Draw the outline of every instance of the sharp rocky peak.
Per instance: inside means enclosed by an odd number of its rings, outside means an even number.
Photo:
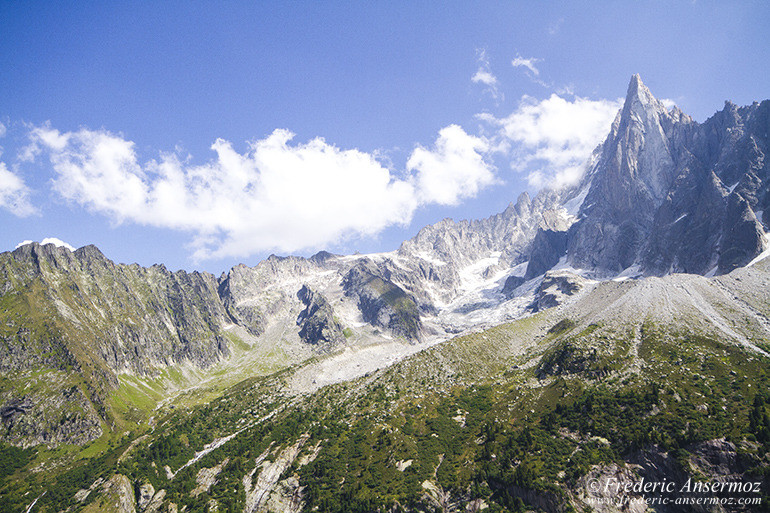
[[[651,103],[657,100],[642,81],[639,74],[634,74],[631,78],[628,86],[626,98],[626,104],[631,100],[637,99],[643,103]]]
[[[767,191],[767,167],[763,160],[768,148],[763,123],[751,123],[761,109],[758,105],[738,108],[728,102],[723,111],[700,125],[677,108],[667,109],[642,82],[638,74],[630,81],[624,105],[603,145],[602,154],[592,178],[592,184],[580,212],[580,221],[569,234],[568,260],[574,267],[597,270],[610,275],[637,264],[644,273],[661,275],[673,272],[728,272],[737,265],[744,265],[763,249],[763,228],[758,221],[752,221],[748,211],[764,212],[770,201]],[[734,208],[731,212],[727,197],[733,194],[745,195],[746,205],[734,200]],[[718,177],[714,187],[708,177],[713,173]],[[738,238],[730,234],[742,233]]]
[[[615,121],[611,135],[627,134],[629,130],[645,133],[667,131],[674,123],[691,121],[690,117],[683,114],[680,110],[675,108],[669,111],[661,101],[655,97],[649,89],[641,80],[640,75],[636,74],[631,77],[623,107]]]
[[[652,109],[664,113],[668,112],[661,101],[656,98],[649,89],[642,81],[638,73],[631,77],[627,91],[626,98],[624,103],[623,112],[637,111],[640,108],[647,110]]]

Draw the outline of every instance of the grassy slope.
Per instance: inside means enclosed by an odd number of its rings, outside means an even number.
[[[143,444],[119,469],[132,479],[152,482],[178,504],[200,505],[188,495],[198,468],[213,466],[227,457],[231,460],[211,493],[225,510],[242,508],[243,490],[239,483],[252,461],[272,443],[288,446],[305,431],[312,436],[306,447],[321,443],[322,451],[315,461],[295,471],[307,488],[307,503],[324,511],[366,510],[381,505],[429,503],[423,483],[429,482],[460,500],[485,499],[493,510],[516,509],[521,501],[512,490],[529,489],[545,500],[564,501],[577,479],[596,464],[623,460],[639,449],[655,443],[686,462],[686,449],[696,442],[724,436],[748,448],[745,457],[764,470],[764,446],[745,443],[756,438],[748,422],[756,390],[768,388],[767,359],[713,338],[683,333],[648,322],[638,350],[644,373],[632,372],[628,355],[630,342],[622,334],[605,327],[546,331],[537,347],[549,347],[544,361],[565,347],[594,348],[596,339],[611,341],[602,353],[589,352],[592,364],[574,373],[543,374],[544,364],[526,367],[536,348],[519,346],[519,336],[541,333],[546,317],[502,326],[486,332],[456,339],[368,378],[329,387],[287,409],[270,422],[253,427],[169,482],[158,469],[167,464],[178,469],[197,449],[218,436],[229,434],[243,418],[257,418],[283,401],[277,391],[291,371],[265,382],[244,383],[221,399],[158,423],[152,448]],[[395,462],[413,461],[402,473]],[[568,364],[576,350],[561,359]],[[714,414],[703,415],[703,407]]]

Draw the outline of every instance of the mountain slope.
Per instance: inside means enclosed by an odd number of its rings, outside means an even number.
[[[598,498],[612,499],[612,493],[590,486],[597,479],[615,479],[620,487],[663,478],[683,486],[689,479],[759,481],[764,488],[770,432],[754,419],[768,408],[762,392],[770,384],[764,342],[769,339],[770,262],[765,260],[717,279],[683,275],[599,283],[578,300],[496,328],[455,338],[357,379],[318,389],[314,394],[295,396],[293,383],[304,375],[301,366],[264,379],[246,381],[209,405],[172,414],[124,456],[118,469],[136,489],[152,485],[149,497],[165,507],[217,507],[234,511],[369,510],[377,509],[476,511],[483,507],[514,510],[524,504],[552,512],[596,506]],[[111,494],[112,470],[92,468],[91,479],[103,478],[85,500],[74,497],[85,486],[61,476],[52,490],[67,490],[62,505],[87,506]],[[44,512],[55,502],[39,500]],[[754,510],[748,507],[725,508],[730,511]],[[622,504],[603,511],[623,511]],[[634,490],[628,497],[645,496]],[[746,499],[762,498],[747,492]]]
[[[372,344],[414,343],[424,338],[420,315],[413,298],[387,278],[381,277],[378,266],[366,257],[351,258],[320,254],[311,259],[273,257],[253,268],[240,265],[218,279],[207,273],[170,272],[163,267],[114,264],[92,245],[73,251],[52,245],[29,244],[0,255],[0,320],[2,324],[0,352],[0,406],[4,440],[19,445],[76,443],[81,445],[134,422],[147,419],[156,405],[182,393],[195,403],[246,377],[268,373],[326,352]]]
[[[482,220],[437,222],[389,253],[343,256],[322,252],[310,258],[272,256],[252,268],[241,264],[220,276],[112,263],[92,245],[73,251],[34,243],[0,255],[0,412],[2,427],[0,492],[12,511],[23,511],[35,500],[40,511],[100,511],[117,504],[116,511],[273,510],[518,510],[523,502],[551,512],[591,506],[590,480],[615,476],[627,483],[663,478],[764,479],[769,461],[770,423],[765,395],[770,334],[770,279],[767,243],[769,101],[738,108],[731,104],[702,124],[663,106],[635,75],[608,137],[585,165],[585,176],[574,186],[521,196],[503,212]]]
[[[6,410],[4,439],[18,443],[88,441],[117,421],[106,400],[120,388],[122,408],[148,417],[152,405],[186,389],[221,388],[246,377],[276,370],[321,353],[375,345],[370,354],[406,354],[402,342],[431,345],[452,335],[499,324],[557,303],[593,284],[570,276],[570,272],[601,279],[686,272],[704,275],[723,274],[749,262],[764,250],[769,180],[764,156],[768,148],[770,101],[739,108],[731,104],[701,125],[675,108],[667,110],[635,75],[629,84],[626,100],[603,144],[594,153],[581,182],[565,189],[541,191],[533,200],[525,192],[503,212],[481,220],[456,222],[448,220],[426,227],[392,253],[340,256],[322,252],[311,258],[273,256],[254,267],[237,266],[217,279],[206,273],[169,272],[162,266],[115,265],[91,245],[74,252],[52,246],[28,245],[0,256],[0,294],[5,322],[0,363],[7,372],[25,372],[3,384],[0,407]],[[85,436],[57,435],[56,423],[78,425]],[[20,391],[31,378],[43,391],[33,397]],[[45,420],[34,416],[45,402],[53,405]],[[308,296],[300,291],[311,290],[315,316],[308,319]],[[29,377],[42,370],[45,377]]]
[[[103,427],[114,426],[116,418],[108,403],[110,392],[118,386],[118,373],[147,375],[167,366],[186,362],[205,368],[230,353],[219,328],[225,323],[226,313],[217,300],[217,286],[213,276],[197,273],[171,273],[161,266],[145,269],[134,266],[116,266],[91,245],[73,252],[51,245],[41,246],[34,243],[0,255],[2,342],[0,349],[0,366],[4,374],[0,394],[3,416],[4,439],[19,444],[85,443],[101,435]]]

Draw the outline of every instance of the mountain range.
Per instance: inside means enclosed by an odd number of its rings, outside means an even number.
[[[321,252],[309,258],[272,256],[253,267],[238,265],[220,276],[114,263],[92,245],[75,250],[31,243],[0,255],[0,411],[4,452],[38,455],[6,472],[1,490],[20,512],[38,498],[41,511],[105,510],[113,502],[117,511],[224,510],[243,511],[307,509],[385,511],[513,509],[520,503],[555,512],[590,505],[584,490],[587,480],[614,472],[630,482],[643,476],[749,476],[741,451],[754,453],[753,467],[768,469],[764,451],[744,444],[760,442],[764,405],[749,388],[764,386],[770,337],[770,275],[765,258],[770,252],[770,173],[765,157],[770,147],[770,100],[739,108],[731,103],[701,124],[674,107],[667,109],[635,75],[605,141],[593,152],[578,182],[521,196],[501,213],[473,222],[443,219],[389,253],[344,255]],[[598,416],[590,428],[578,423],[572,409],[605,380],[613,389],[597,388],[591,400],[629,412],[647,408],[638,419],[659,418],[660,439],[625,438]],[[732,425],[721,412],[711,424],[693,420],[682,434],[661,424],[676,410],[685,415],[721,410],[748,420],[750,405],[725,402],[735,394],[750,394],[761,421]],[[360,492],[367,470],[338,469],[329,459],[332,454],[367,454],[369,468],[383,465],[398,491],[367,484],[387,497]],[[528,459],[511,447],[533,452],[533,442],[552,457],[530,462],[548,484],[523,472]],[[581,463],[558,459],[549,439],[591,455]],[[334,499],[330,486],[340,480],[359,479],[358,488],[337,487],[348,499]],[[245,460],[231,447],[250,444],[261,449]],[[40,478],[51,475],[58,485],[43,497]],[[549,414],[562,431],[550,432],[542,423]],[[511,427],[528,422],[529,442]],[[615,404],[632,391],[644,399]],[[375,446],[373,454],[344,441]],[[752,429],[754,440],[740,439],[741,430]],[[70,483],[79,470],[88,482]],[[477,462],[465,472],[467,457]],[[380,451],[380,443],[399,447]]]

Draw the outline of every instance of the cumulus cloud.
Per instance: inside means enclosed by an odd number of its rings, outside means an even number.
[[[7,210],[18,217],[27,217],[36,213],[36,209],[32,204],[30,198],[30,190],[21,178],[9,170],[4,162],[0,162],[0,207]]]
[[[71,245],[65,242],[60,239],[53,237],[48,237],[43,239],[40,243],[41,245],[52,244],[58,247],[63,247],[71,251],[75,251],[75,248]],[[30,240],[26,240],[16,245],[16,248],[29,244],[31,244],[35,241]]]
[[[469,135],[458,125],[451,125],[442,129],[433,149],[429,150],[421,147],[415,149],[407,162],[407,170],[416,173],[416,188],[418,199],[422,204],[435,203],[445,205],[458,205],[462,199],[475,196],[479,191],[495,182],[495,177],[490,166],[482,156],[490,150],[489,144],[481,138]]]
[[[400,177],[367,152],[339,149],[318,137],[306,143],[292,143],[294,133],[278,129],[266,138],[249,143],[245,152],[238,152],[230,142],[218,138],[211,148],[217,157],[202,165],[190,165],[190,158],[173,153],[161,154],[158,159],[140,163],[133,142],[107,131],[60,132],[48,125],[31,130],[31,143],[24,153],[33,156],[47,154],[55,174],[52,187],[64,198],[119,223],[129,222],[190,232],[196,259],[231,256],[241,257],[268,250],[287,252],[327,246],[349,237],[374,235],[389,226],[409,223],[417,207],[430,203],[454,204],[490,183],[491,170],[481,154],[487,145],[454,125],[441,130],[434,149],[415,148],[407,169],[415,174]]]
[[[612,100],[593,100],[577,97],[571,101],[554,94],[541,102],[525,95],[516,111],[501,120],[488,115],[479,116],[485,121],[498,128],[497,150],[509,153],[512,159],[512,168],[527,172],[527,178],[531,186],[538,188],[546,186],[559,187],[577,182],[582,176],[584,163],[588,160],[594,148],[603,141],[609,131],[612,122],[622,104],[622,99]]]
[[[497,77],[493,74],[492,75],[490,64],[485,50],[482,49],[477,51],[477,56],[479,67],[471,79],[473,83],[481,84],[485,86],[485,92],[498,102],[503,99],[503,95],[499,90],[499,85]]]

